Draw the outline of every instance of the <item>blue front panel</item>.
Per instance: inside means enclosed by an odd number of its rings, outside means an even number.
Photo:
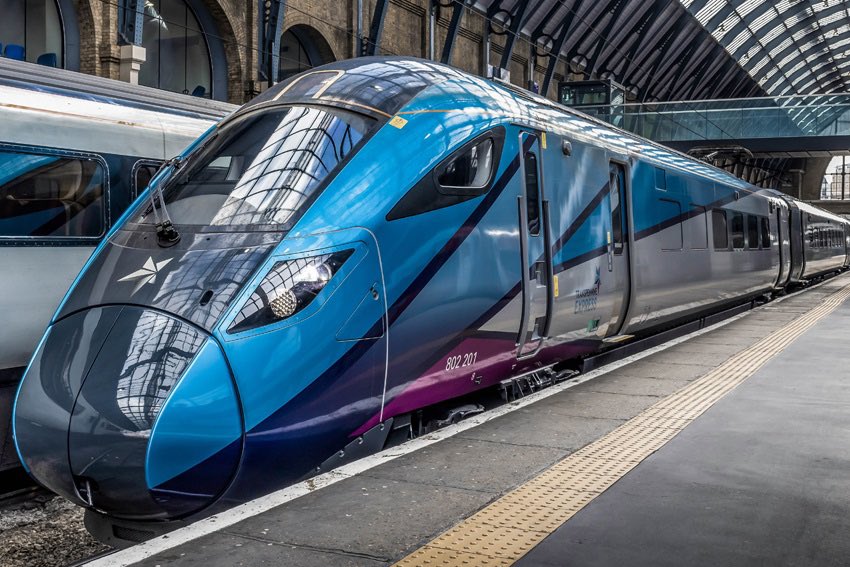
[[[231,376],[220,347],[213,339],[204,344],[164,403],[150,435],[145,462],[145,475],[148,489],[156,488],[194,493],[205,492],[217,493],[225,486],[235,471],[239,453],[238,449],[235,459],[216,468],[210,467],[190,479],[184,474],[234,444],[241,445],[242,433],[241,412]]]
[[[370,417],[380,411],[386,365],[385,302],[380,250],[369,232],[361,229],[349,229],[306,238],[288,238],[282,242],[277,253],[269,258],[223,320],[216,334],[223,344],[239,390],[244,411],[246,435],[245,453],[239,477],[229,497],[241,499],[262,487],[273,487],[303,476],[346,443],[350,433]],[[238,332],[227,331],[242,307],[272,267],[280,262],[344,250],[354,250],[317,297],[303,311],[277,322]],[[378,305],[361,312],[376,318],[354,324],[348,320],[366,299]],[[362,341],[339,336],[342,330],[364,329]],[[270,467],[280,474],[266,474]]]

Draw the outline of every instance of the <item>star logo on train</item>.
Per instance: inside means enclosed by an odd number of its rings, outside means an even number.
[[[144,285],[156,282],[156,278],[160,270],[170,263],[172,259],[167,259],[160,262],[155,262],[152,257],[149,257],[144,266],[140,269],[119,279],[119,282],[138,280],[137,284],[131,293],[131,296],[140,290]]]

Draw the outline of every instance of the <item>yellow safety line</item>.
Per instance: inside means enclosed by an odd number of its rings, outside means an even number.
[[[817,306],[734,356],[685,387],[656,403],[606,435],[567,457],[539,475],[458,524],[398,562],[396,566],[506,566],[515,562],[642,461],[659,449],[699,416],[838,306],[850,295],[850,284],[846,284]]]

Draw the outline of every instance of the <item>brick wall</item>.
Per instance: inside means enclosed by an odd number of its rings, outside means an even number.
[[[257,43],[259,8],[256,0],[201,0],[216,23],[215,35],[221,38],[227,61],[228,90],[227,97],[231,102],[241,103],[265,86],[258,83],[258,60]],[[284,30],[297,25],[310,27],[324,39],[334,59],[354,57],[358,49],[355,38],[357,0],[287,0],[284,17]],[[81,68],[83,72],[114,78],[119,76],[118,16],[117,3],[98,0],[76,0],[76,6],[81,38]],[[431,52],[430,0],[391,0],[385,21],[380,53],[414,56],[428,58]],[[475,74],[484,74],[486,62],[483,45],[486,23],[484,17],[466,9],[455,44],[451,64]],[[531,49],[525,40],[517,39],[509,66],[512,83],[525,86],[529,77],[542,84],[547,58],[541,58],[533,70],[529,70]],[[440,58],[451,15],[451,9],[439,8],[437,12],[433,51],[436,59]],[[499,65],[506,35],[491,34],[490,65]],[[363,35],[367,37],[376,0],[363,0]],[[554,97],[557,83],[568,71],[560,61],[547,96]]]

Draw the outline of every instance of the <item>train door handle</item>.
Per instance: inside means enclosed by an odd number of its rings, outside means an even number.
[[[542,261],[535,262],[534,276],[536,280],[538,286],[545,286],[547,277],[546,276],[546,263]]]

